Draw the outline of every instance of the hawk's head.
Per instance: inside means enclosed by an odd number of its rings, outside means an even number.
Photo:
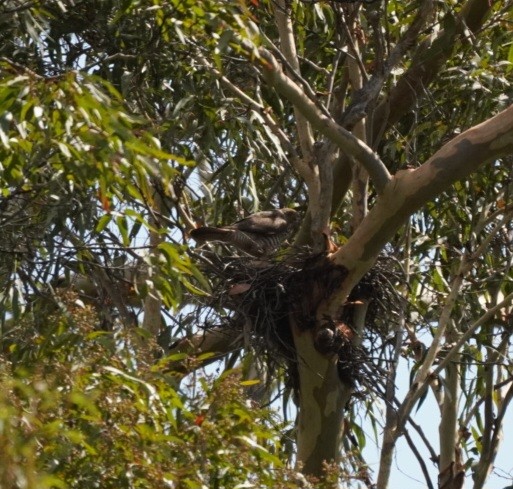
[[[284,208],[280,209],[281,214],[282,212],[283,217],[287,222],[288,223],[290,228],[294,228],[298,226],[301,220],[301,215],[295,210],[291,208]]]

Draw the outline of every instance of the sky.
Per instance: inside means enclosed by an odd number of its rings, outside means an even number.
[[[389,488],[394,489],[423,489],[427,487],[418,462],[408,446],[403,436],[399,441],[396,450]],[[504,431],[504,440],[499,452],[493,472],[485,485],[485,489],[502,489],[509,485],[513,484],[513,412],[506,416]],[[418,410],[412,413],[413,420],[423,428],[425,434],[430,441],[434,449],[438,452],[438,425],[440,418],[440,412],[433,394],[430,392]],[[371,441],[373,438],[371,426],[366,429],[368,444],[364,453],[376,477],[379,466],[379,447]],[[429,453],[420,438],[411,427],[409,433],[416,443],[417,449],[421,452],[430,473],[432,483],[435,488],[437,487],[437,469],[430,459]],[[397,393],[398,399],[403,400],[409,385],[409,370],[405,360],[403,361],[398,372]],[[468,476],[465,481],[465,488],[469,489],[473,487],[473,480]]]

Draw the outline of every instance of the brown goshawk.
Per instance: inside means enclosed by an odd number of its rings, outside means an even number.
[[[282,208],[269,211],[258,212],[230,225],[219,227],[200,227],[191,231],[190,235],[199,244],[211,241],[219,242],[231,245],[251,255],[260,257],[269,255],[276,251],[284,240],[297,230],[300,220],[300,216],[295,210],[288,208]]]

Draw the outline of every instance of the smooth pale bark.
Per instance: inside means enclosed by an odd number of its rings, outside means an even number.
[[[440,489],[460,489],[464,478],[464,471],[461,465],[461,458],[459,455],[461,448],[457,446],[458,432],[458,406],[460,390],[460,355],[457,355],[454,359],[453,363],[449,364],[445,370],[444,383],[444,395],[442,407],[441,418],[439,426],[439,440],[440,452],[439,471]]]
[[[455,182],[469,176],[480,167],[503,156],[510,154],[513,150],[513,105],[502,112],[488,120],[466,131],[446,144],[425,163],[416,170],[400,170],[386,186],[367,216],[345,245],[333,256],[333,262],[349,269],[349,291],[370,268],[385,245],[399,228],[405,223],[410,216],[424,205],[438,196]],[[348,290],[344,290],[330,298],[334,308],[338,308],[345,298],[339,296]],[[331,307],[331,313],[336,311]]]

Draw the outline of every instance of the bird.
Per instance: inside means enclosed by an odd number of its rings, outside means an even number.
[[[300,214],[292,208],[283,208],[266,211],[257,212],[232,224],[219,227],[199,227],[190,231],[190,236],[199,244],[212,241],[227,244],[256,257],[268,256],[275,252],[283,242],[298,228],[300,221]]]

